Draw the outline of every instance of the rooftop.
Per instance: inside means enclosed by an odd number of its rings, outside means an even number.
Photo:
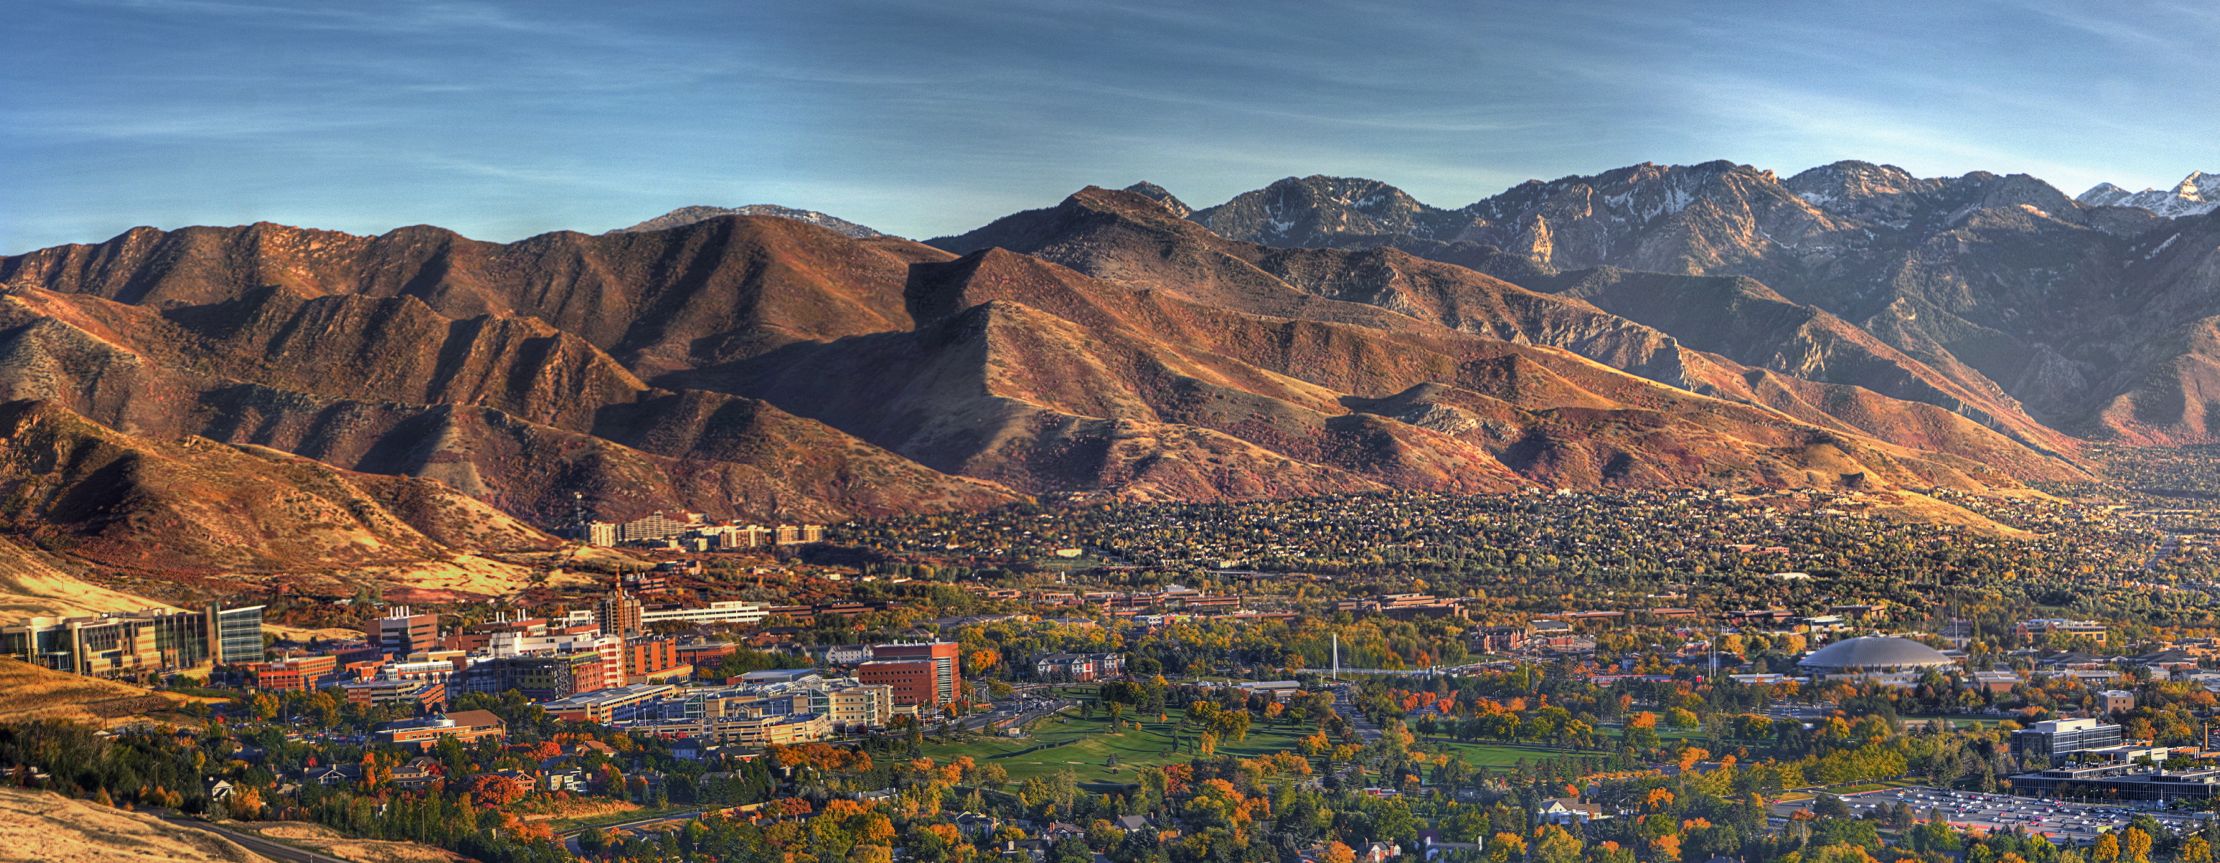
[[[1951,666],[1954,661],[1930,646],[1908,638],[1887,636],[1854,637],[1836,642],[1806,655],[1799,663],[1800,667],[1828,671],[1884,670]]]

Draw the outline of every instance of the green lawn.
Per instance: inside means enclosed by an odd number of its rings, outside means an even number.
[[[1455,742],[1430,738],[1418,747],[1430,751],[1456,754],[1470,766],[1477,768],[1509,768],[1521,761],[1532,763],[1565,757],[1588,758],[1602,758],[1602,752],[1577,752],[1530,744],[1482,742]]]
[[[942,762],[966,755],[983,764],[999,764],[1014,782],[1070,769],[1082,783],[1132,783],[1135,768],[1187,762],[1196,757],[1193,728],[1183,735],[1178,751],[1171,748],[1171,732],[1175,723],[1158,722],[1153,715],[1143,718],[1141,729],[1111,733],[1109,719],[1098,710],[1092,718],[1083,719],[1073,710],[1036,722],[1024,738],[977,737],[951,742],[927,743],[922,754]],[[1454,753],[1476,768],[1507,769],[1522,761],[1531,763],[1562,757],[1601,758],[1602,754],[1515,743],[1468,743],[1429,737],[1420,746],[1428,751]],[[1253,726],[1245,742],[1220,744],[1218,753],[1247,758],[1295,749],[1297,739],[1311,732],[1308,727],[1281,723]],[[1117,768],[1105,766],[1111,754],[1118,758]]]
[[[1156,722],[1154,716],[1144,717],[1141,729],[1112,733],[1107,717],[1098,711],[1092,719],[1081,719],[1074,710],[1036,722],[1029,735],[1021,738],[982,737],[947,743],[927,743],[923,754],[940,762],[967,755],[981,763],[1002,765],[1013,782],[1071,769],[1082,783],[1132,783],[1134,768],[1187,762],[1196,757],[1193,729],[1182,735],[1180,748],[1175,752],[1170,743],[1173,724]],[[1296,740],[1309,731],[1287,723],[1253,726],[1245,741],[1221,743],[1218,754],[1251,757],[1295,749]],[[1115,770],[1105,765],[1112,754],[1120,764]]]

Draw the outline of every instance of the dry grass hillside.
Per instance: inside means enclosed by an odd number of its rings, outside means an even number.
[[[97,585],[81,579],[70,571],[68,562],[0,536],[0,614],[10,618],[42,616],[62,617],[137,610],[160,606],[159,602]]]
[[[199,863],[216,860],[225,863],[266,863],[267,858],[251,853],[234,843],[200,830],[169,824],[148,815],[114,809],[46,792],[0,786],[0,861],[38,861],[42,863]]]
[[[475,499],[428,480],[350,472],[275,450],[192,438],[173,440],[118,432],[50,402],[0,403],[0,523],[14,536],[0,548],[0,602],[35,612],[90,613],[148,606],[133,594],[184,604],[285,581],[316,592],[344,594],[381,572],[420,573],[443,583],[464,581],[491,595],[520,587],[531,574],[525,567],[473,562],[469,552],[537,552],[558,548],[557,540]],[[85,584],[89,575],[111,591]]]
[[[226,827],[274,841],[359,863],[444,863],[467,859],[439,848],[408,842],[349,838],[324,825],[302,822],[281,821],[277,822],[226,822]]]
[[[193,703],[216,703],[220,700],[156,691],[124,683],[57,672],[12,659],[0,658],[0,716],[10,721],[56,720],[110,727],[144,721],[186,725],[195,722],[180,709]]]

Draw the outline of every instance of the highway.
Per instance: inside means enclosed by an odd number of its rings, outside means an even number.
[[[273,841],[208,822],[179,816],[171,813],[157,813],[156,817],[171,824],[210,833],[231,841],[258,855],[284,863],[354,863],[345,859],[310,851]]]

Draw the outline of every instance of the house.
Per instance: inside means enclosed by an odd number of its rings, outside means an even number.
[[[1075,838],[1083,840],[1087,837],[1084,828],[1067,822],[1055,821],[1040,831],[1039,838],[1052,843],[1068,838]]]
[[[346,764],[335,764],[319,768],[309,768],[304,776],[304,781],[311,782],[327,787],[331,787],[359,783],[362,777],[360,765]]]
[[[419,756],[394,769],[390,778],[391,784],[397,788],[408,790],[417,790],[431,787],[443,778],[443,768],[438,760],[427,756]]]
[[[1147,830],[1150,826],[1148,819],[1141,815],[1123,815],[1113,820],[1113,824],[1123,832],[1128,833]]]
[[[1383,863],[1401,856],[1401,847],[1392,843],[1374,842],[1361,847],[1353,849],[1357,863]],[[1323,863],[1327,856],[1327,845],[1315,845],[1298,851],[1299,858],[1305,863]]]
[[[542,771],[543,787],[550,791],[586,792],[590,786],[586,771],[576,765],[568,765]]]
[[[572,747],[572,753],[581,756],[591,753],[598,753],[605,756],[615,756],[616,750],[612,747],[598,740],[588,739],[579,742]]]
[[[1000,825],[1000,820],[990,815],[972,812],[964,812],[954,817],[953,824],[965,839],[975,841],[980,838],[991,836]]]
[[[220,778],[211,782],[208,787],[207,794],[210,800],[218,801],[229,800],[234,790],[233,784]]]
[[[1462,842],[1441,840],[1438,830],[1426,830],[1420,832],[1420,840],[1423,862],[1430,863],[1442,856],[1468,851],[1476,853],[1483,849],[1482,842]]]
[[[1402,850],[1398,844],[1377,841],[1366,844],[1363,848],[1356,849],[1356,860],[1360,863],[1386,863],[1386,861],[1400,857]]]
[[[1582,802],[1572,798],[1548,798],[1537,812],[1538,819],[1545,823],[1568,827],[1584,826],[1594,821],[1605,820],[1610,817],[1599,804]]]

